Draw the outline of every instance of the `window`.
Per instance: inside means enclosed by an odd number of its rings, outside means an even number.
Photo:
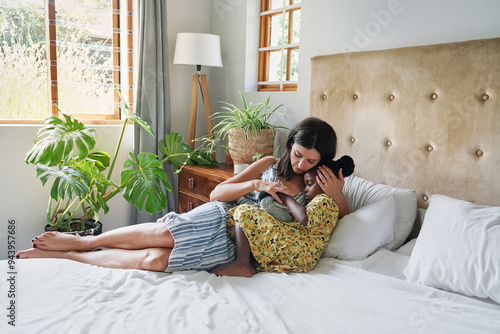
[[[133,96],[132,13],[132,0],[0,0],[0,102],[0,122],[6,123],[37,122],[50,114],[57,116],[59,109],[80,119],[104,122],[120,119],[118,92],[114,89],[115,85],[120,88],[127,102],[131,105]]]
[[[295,91],[297,88],[298,72],[299,48],[300,22],[301,13],[300,0],[261,0],[260,18],[259,51],[258,82],[257,87],[259,91]]]

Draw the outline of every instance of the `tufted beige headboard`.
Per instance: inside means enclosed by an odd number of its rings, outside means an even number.
[[[416,189],[419,207],[427,207],[431,195],[437,193],[486,205],[500,206],[500,38],[454,43],[312,57],[309,114],[328,121],[334,128],[338,137],[338,149],[337,158],[345,154],[351,155],[356,163],[355,175],[377,182],[399,187]]]

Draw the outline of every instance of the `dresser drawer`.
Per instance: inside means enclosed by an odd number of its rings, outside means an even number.
[[[187,171],[183,172],[179,175],[179,189],[185,192],[188,192],[199,196],[209,200],[209,196],[211,192],[220,182],[206,177],[202,175],[198,175]]]
[[[208,202],[208,201],[195,197],[194,197],[182,192],[179,192],[179,213],[184,213],[189,211],[196,207]]]
[[[202,166],[195,166],[191,165],[183,167],[178,179],[178,209],[179,213],[184,213],[198,206],[210,201],[210,194],[217,185],[233,176],[233,171],[232,167],[227,167],[222,164],[216,167]]]

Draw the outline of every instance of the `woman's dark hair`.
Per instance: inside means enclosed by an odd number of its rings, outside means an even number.
[[[315,117],[308,117],[296,125],[291,131],[288,136],[277,166],[277,174],[284,177],[289,180],[293,178],[294,174],[291,164],[291,149],[293,144],[295,143],[308,149],[314,149],[318,151],[321,157],[321,159],[318,164],[319,165],[325,164],[326,161],[330,161],[335,157],[337,146],[337,137],[333,128],[327,122]]]

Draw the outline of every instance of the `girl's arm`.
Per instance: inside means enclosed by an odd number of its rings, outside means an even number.
[[[287,206],[290,211],[297,221],[299,221],[303,226],[307,226],[308,220],[308,218],[305,206],[300,205],[293,197],[282,193],[279,193],[278,195],[286,206]]]
[[[262,174],[267,168],[276,163],[276,159],[270,156],[259,159],[253,163],[242,172],[221,183],[214,188],[210,195],[210,200],[213,201],[230,202],[252,191],[265,191],[275,198],[279,203],[283,203],[277,194],[279,192],[292,195],[288,188],[276,182],[271,182],[259,180]]]

